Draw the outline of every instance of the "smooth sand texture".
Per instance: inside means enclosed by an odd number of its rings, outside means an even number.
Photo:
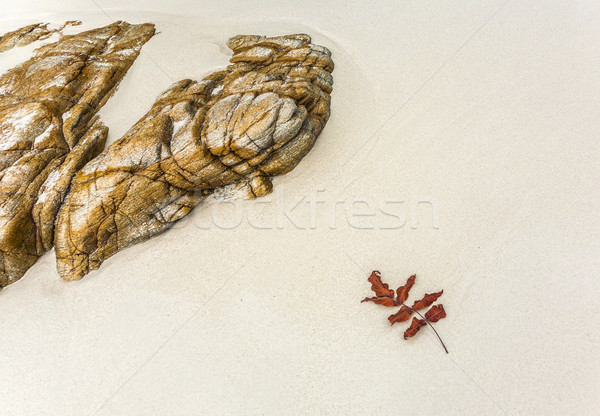
[[[599,181],[600,7],[597,2],[413,1],[373,7],[361,3],[334,2],[325,10],[322,2],[248,4],[240,2],[130,2],[96,0],[90,3],[25,1],[4,5],[0,33],[39,21],[83,20],[80,30],[122,18],[134,24],[152,20],[160,33],[148,42],[118,90],[99,114],[110,129],[108,142],[118,139],[172,82],[188,77],[196,79],[227,64],[224,41],[237,33],[277,34],[305,32],[332,50],[336,66],[331,118],[312,151],[291,174],[276,179],[273,193],[263,201],[210,202],[166,234],[118,254],[81,282],[67,283],[58,278],[53,253],[45,254],[20,281],[0,293],[0,414],[5,415],[346,415],[593,415],[599,407],[600,333],[595,317],[598,308],[600,253]],[[441,289],[448,317],[435,325],[451,353],[445,355],[434,335],[426,331],[406,343],[399,328],[390,328],[384,307],[359,302],[369,294],[368,273],[376,267],[395,288],[412,272],[418,275],[415,294]],[[13,58],[18,48],[0,54],[0,65]],[[345,213],[377,213],[372,217],[349,217]],[[301,204],[316,195],[325,203]],[[383,214],[380,209],[400,215],[400,220]]]

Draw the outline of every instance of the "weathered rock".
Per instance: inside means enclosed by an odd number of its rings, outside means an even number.
[[[249,197],[259,197],[272,191],[271,176],[290,172],[312,147],[329,117],[333,63],[327,48],[312,44],[309,36],[302,34],[278,37],[237,36],[229,40],[228,45],[234,53],[226,70],[211,74],[199,82],[183,79],[161,95],[148,113],[121,138],[83,168],[73,179],[72,187],[57,217],[55,240],[59,274],[66,280],[79,279],[118,251],[156,235],[187,214],[209,193],[224,186],[232,185],[247,190]]]
[[[138,55],[143,44],[154,35],[154,26],[150,24],[132,25],[125,22],[117,22],[108,26],[60,38],[58,42],[43,46],[35,51],[31,59],[9,71],[0,78],[0,288],[18,280],[53,243],[54,223],[57,212],[69,188],[73,175],[87,162],[103,150],[108,129],[94,116],[115,90],[118,84]]]
[[[17,46],[24,46],[36,41],[45,39],[56,33],[61,33],[64,28],[70,26],[75,26],[82,23],[78,21],[69,21],[60,27],[55,29],[48,29],[49,23],[39,23],[26,26],[14,31],[8,32],[4,35],[0,37],[0,52],[4,52]]]

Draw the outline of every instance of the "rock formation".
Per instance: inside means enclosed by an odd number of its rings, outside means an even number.
[[[64,36],[57,42],[40,47],[29,60],[10,70],[0,78],[0,288],[18,280],[53,243],[55,217],[69,188],[73,175],[87,162],[103,150],[108,128],[99,121],[96,113],[114,92],[118,84],[139,54],[141,47],[154,35],[154,26],[150,24],[132,25],[125,22],[117,22],[107,26],[73,35]],[[40,27],[29,30],[20,29],[22,34],[42,33]],[[22,43],[24,36],[14,35],[10,38]]]
[[[118,251],[156,235],[187,214],[208,194],[224,186],[237,186],[251,197],[259,197],[272,191],[271,177],[291,171],[312,147],[329,117],[333,62],[328,49],[312,44],[309,36],[300,34],[279,37],[237,36],[227,42],[233,53],[231,64],[225,70],[214,73],[199,81],[185,80],[178,82],[160,96],[149,112],[132,127],[123,137],[86,165],[73,179],[70,191],[59,213],[56,224],[55,243],[59,274],[66,280],[79,279]]]
[[[0,37],[0,52],[3,52],[18,46],[24,46],[36,41],[45,39],[56,33],[62,33],[63,29],[69,26],[75,26],[82,23],[78,21],[69,21],[60,27],[55,29],[48,29],[49,23],[40,23],[29,25],[7,33]]]

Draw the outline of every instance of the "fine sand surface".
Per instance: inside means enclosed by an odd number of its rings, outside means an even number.
[[[255,201],[229,199],[225,192],[213,197],[165,234],[115,255],[79,282],[67,283],[58,278],[53,251],[43,256],[21,280],[0,292],[0,415],[18,415],[593,415],[600,406],[600,332],[596,317],[600,287],[600,141],[600,4],[596,1],[398,1],[376,6],[364,2],[202,1],[55,1],[30,0],[1,5],[0,34],[39,21],[61,24],[66,20],[83,20],[83,25],[65,30],[72,33],[120,20],[155,23],[159,34],[149,41],[114,95],[98,114],[109,128],[109,144],[121,137],[171,83],[186,78],[197,79],[228,64],[227,37],[249,33],[271,35],[304,32],[332,51],[335,63],[331,118],[313,149],[292,173],[275,179],[272,195]],[[370,294],[367,276],[377,268],[394,289],[415,272],[418,278],[411,297],[441,289],[448,317],[435,325],[451,353],[447,356],[428,327],[410,341],[402,340],[402,328],[389,326],[386,307],[359,302]],[[2,72],[25,59],[41,42],[0,54]]]

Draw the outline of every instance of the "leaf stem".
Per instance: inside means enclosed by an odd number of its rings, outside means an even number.
[[[441,338],[431,323],[418,311],[412,307],[411,307],[407,305],[403,302],[401,302],[395,298],[390,297],[388,296],[384,296],[391,299],[392,299],[396,305],[397,306],[406,306],[410,309],[415,313],[421,317],[434,332],[441,344],[447,354],[449,354],[449,352]]]
[[[446,347],[444,343],[439,335],[431,323],[419,312],[415,309],[407,305],[405,305],[409,308],[414,312],[420,316],[431,328],[434,332],[438,338],[446,353],[449,354],[449,352]]]

